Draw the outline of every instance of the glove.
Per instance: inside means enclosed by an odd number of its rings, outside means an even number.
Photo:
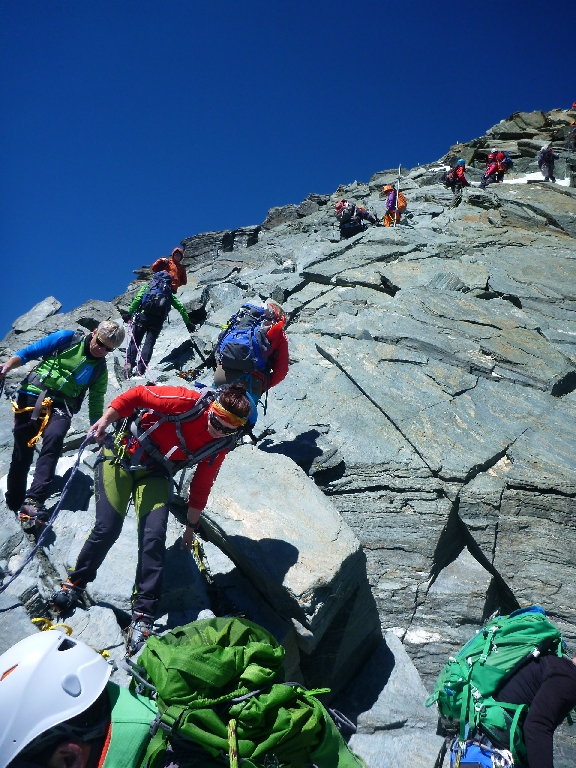
[[[196,331],[196,325],[192,323],[187,323],[186,326],[187,331],[190,333],[192,333]]]
[[[123,321],[128,323],[131,319],[131,317],[132,317],[128,311],[120,309],[119,311]]]

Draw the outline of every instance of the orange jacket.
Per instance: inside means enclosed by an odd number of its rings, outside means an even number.
[[[139,385],[116,397],[110,404],[123,418],[129,417],[138,408],[148,408],[166,415],[183,413],[189,410],[200,396],[201,392],[178,386],[149,386]],[[223,450],[214,456],[209,457],[197,464],[190,487],[189,498],[189,506],[200,510],[204,509],[211,489],[221,465],[228,451]],[[186,445],[192,454],[213,440],[207,431],[208,421],[208,410],[192,421],[180,423],[181,432]],[[180,446],[175,422],[163,422],[149,437],[165,455],[174,446]],[[142,419],[142,426],[145,430],[158,421],[159,417],[155,414],[145,414]],[[171,460],[178,461],[188,458],[179,447],[170,456]],[[131,454],[139,447],[135,445],[128,449]]]
[[[181,263],[177,264],[172,258],[159,258],[152,266],[152,272],[155,273],[159,271],[166,271],[172,276],[172,291],[175,293],[180,286],[187,284],[187,276],[185,268]]]

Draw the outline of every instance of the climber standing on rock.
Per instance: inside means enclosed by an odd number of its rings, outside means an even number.
[[[555,183],[556,179],[554,175],[554,168],[555,160],[559,159],[559,154],[554,153],[553,149],[548,145],[543,145],[538,158],[538,166],[544,177],[544,181]]]
[[[128,311],[123,318],[128,321],[135,317],[130,327],[130,338],[125,369],[125,379],[131,378],[135,363],[138,375],[145,375],[146,368],[152,356],[154,346],[171,308],[175,307],[180,314],[186,326],[187,331],[191,333],[196,330],[181,302],[175,296],[173,290],[173,277],[169,272],[162,270],[155,272],[150,283],[143,285],[131,304]]]
[[[66,613],[78,603],[87,584],[95,579],[99,568],[121,532],[129,503],[133,499],[138,523],[138,559],[133,596],[133,614],[128,633],[128,653],[135,653],[151,633],[162,584],[169,502],[174,474],[185,467],[196,467],[190,487],[186,527],[181,546],[190,550],[200,517],[217,474],[227,453],[236,443],[250,413],[251,404],[242,388],[230,387],[219,393],[214,389],[192,390],[184,387],[140,385],[132,388],[114,399],[104,414],[94,425],[94,439],[103,444],[95,470],[96,521],[79,555],[74,569],[66,582],[52,597],[52,605]],[[108,426],[119,421],[115,436],[107,436],[105,431]]]
[[[44,505],[73,415],[80,410],[85,394],[89,392],[89,418],[92,423],[97,421],[102,415],[108,378],[105,356],[120,345],[125,337],[124,329],[114,321],[102,321],[95,331],[87,335],[70,330],[57,331],[20,350],[0,367],[0,379],[4,379],[8,372],[32,360],[42,358],[42,362],[23,380],[13,401],[14,417],[14,447],[7,479],[6,503],[11,510],[19,513],[20,520],[24,525],[43,524],[50,518]],[[41,436],[42,443],[31,486],[27,491],[27,476],[33,460],[36,443]]]
[[[465,176],[466,167],[464,159],[458,159],[456,166],[446,175],[446,185],[451,189],[453,196],[452,205],[455,206],[458,200],[461,199],[463,188],[470,185]]]
[[[164,271],[168,272],[171,276],[172,280],[171,284],[173,293],[176,293],[177,289],[182,286],[187,284],[187,276],[185,267],[181,263],[183,256],[183,251],[181,247],[177,247],[173,249],[170,258],[163,257],[156,260],[151,268],[153,273]]]
[[[482,177],[480,184],[480,188],[484,188],[490,184],[495,183],[502,183],[506,172],[512,167],[512,161],[508,153],[497,149],[493,148],[487,158],[486,163],[486,170]]]
[[[385,227],[390,227],[400,222],[401,213],[405,211],[407,207],[407,200],[402,192],[397,193],[396,188],[391,185],[385,185],[382,190],[382,194],[386,196],[386,213],[383,219],[383,223]]]
[[[342,198],[335,206],[335,212],[339,225],[341,239],[347,239],[365,230],[366,226],[364,222],[367,221],[372,224],[376,224],[376,218],[366,210],[365,206],[357,205]]]

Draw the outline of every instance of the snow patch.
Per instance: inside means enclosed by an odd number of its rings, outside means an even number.
[[[417,629],[413,630],[409,630],[406,634],[404,641],[405,643],[416,644],[425,644],[431,642],[438,642],[442,640],[442,636],[438,633],[431,632],[423,629]]]

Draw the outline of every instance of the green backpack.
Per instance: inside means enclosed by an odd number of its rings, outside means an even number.
[[[492,697],[514,673],[532,658],[545,653],[555,653],[562,657],[563,643],[561,632],[546,618],[544,610],[537,605],[515,611],[508,616],[498,616],[488,622],[446,665],[438,677],[433,693],[425,702],[427,707],[437,702],[440,715],[449,724],[459,725],[459,738],[462,743],[467,736],[468,730],[480,729],[484,734],[509,748],[515,762],[526,763],[526,754],[521,728],[528,706],[498,702]]]
[[[299,768],[312,764],[320,768],[357,768],[365,764],[348,749],[330,716],[314,695],[329,690],[309,691],[297,683],[285,683],[283,668],[284,650],[267,631],[245,619],[213,618],[195,622],[175,629],[162,637],[150,637],[136,665],[130,664],[138,684],[133,680],[131,686],[155,698],[159,714],[151,729],[153,736],[142,764],[148,768],[164,766],[164,753],[169,746],[193,751],[197,768],[217,768],[223,766],[249,768]]]

